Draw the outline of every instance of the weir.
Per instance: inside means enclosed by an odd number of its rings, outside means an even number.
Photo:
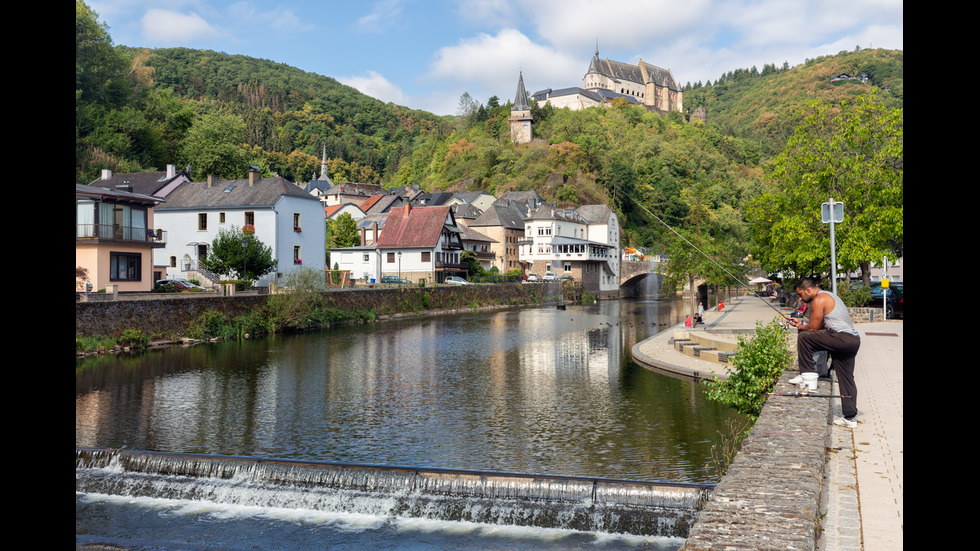
[[[583,531],[685,538],[714,486],[706,485],[444,469],[370,465],[246,457],[85,448],[76,448],[76,493],[84,493],[211,502],[232,505],[302,509],[372,515],[563,529]]]

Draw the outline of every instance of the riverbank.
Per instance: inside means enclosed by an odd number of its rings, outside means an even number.
[[[894,550],[903,548],[903,334],[903,321],[857,316],[854,321],[863,341],[854,366],[859,393],[857,428],[849,429],[831,424],[840,413],[839,399],[772,396],[694,526],[682,550],[699,551],[728,548],[763,550],[848,551]],[[759,297],[743,297],[730,301],[723,312],[706,312],[706,325],[696,331],[726,334],[754,331],[757,322],[767,323],[779,314]],[[663,370],[663,363],[676,370],[689,370],[689,376],[717,369],[708,362],[691,358],[671,347],[656,350],[651,342],[663,334],[633,346],[634,360],[652,369]],[[797,389],[787,381],[798,373],[795,365],[784,373],[773,392],[780,394],[792,394]],[[816,394],[840,394],[835,380],[820,379]],[[656,363],[649,363],[650,354],[656,355]]]
[[[227,320],[246,319],[263,310],[271,299],[269,295],[240,295],[228,297],[210,293],[183,293],[179,294],[145,294],[119,295],[113,300],[76,302],[76,339],[101,336],[116,337],[127,333],[142,335],[142,346],[153,347],[194,344],[223,338],[211,335],[200,339],[191,328],[205,316]],[[557,302],[558,296],[545,284],[496,284],[484,285],[335,290],[322,293],[321,309],[335,311],[327,325],[315,324],[298,330],[320,329],[342,325],[419,316],[441,315],[466,311],[540,305]],[[76,345],[76,355],[96,354],[128,351],[126,346],[108,347],[93,351],[80,351]],[[582,293],[572,293],[579,298]]]

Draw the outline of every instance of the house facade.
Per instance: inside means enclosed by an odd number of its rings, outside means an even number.
[[[451,208],[447,205],[432,207],[413,207],[407,203],[401,207],[389,212],[373,245],[330,249],[331,262],[336,263],[339,269],[350,271],[352,279],[364,282],[379,281],[386,276],[400,277],[410,282],[443,283],[448,276],[465,274],[466,266],[460,262],[460,254],[463,250],[462,233],[455,223]]]
[[[491,254],[490,267],[496,267],[501,273],[522,268],[518,242],[525,234],[524,221],[517,209],[506,203],[495,203],[469,224],[468,227],[486,236],[492,240],[489,244]]]
[[[206,279],[213,283],[219,278],[200,269],[199,261],[207,257],[209,248],[220,231],[251,226],[257,239],[271,248],[277,263],[276,270],[258,279],[256,286],[267,286],[286,273],[302,267],[310,267],[321,270],[326,268],[325,240],[325,214],[322,202],[295,184],[281,177],[261,178],[254,169],[246,179],[220,180],[210,177],[204,182],[186,182],[170,193],[157,210],[157,223],[168,230],[170,238],[165,248],[157,250],[155,262],[166,270],[166,278],[199,279],[202,285],[208,286]]]
[[[154,210],[161,200],[157,197],[132,192],[127,189],[112,189],[94,185],[76,185],[76,266],[84,270],[86,278],[76,278],[76,292],[97,291],[105,289],[126,292],[151,291],[156,280],[162,277],[153,267],[154,251],[166,246],[166,232],[157,228]]]
[[[521,262],[527,272],[542,275],[550,271],[558,276],[570,276],[587,290],[605,298],[618,296],[619,290],[620,259],[619,242],[621,234],[616,214],[605,205],[593,205],[572,209],[562,209],[545,203],[524,220],[524,237],[519,241]]]

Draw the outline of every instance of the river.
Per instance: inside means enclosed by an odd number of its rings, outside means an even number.
[[[735,413],[706,399],[699,385],[652,372],[629,361],[630,346],[681,320],[677,300],[606,300],[595,305],[494,310],[391,321],[327,331],[154,351],[133,358],[110,356],[76,362],[76,446],[275,458],[677,482],[716,483],[713,454]],[[680,544],[672,539],[357,516],[270,507],[237,508],[210,503],[113,497],[76,492],[76,544],[108,543],[142,549],[290,549],[363,548],[400,549],[675,548]]]

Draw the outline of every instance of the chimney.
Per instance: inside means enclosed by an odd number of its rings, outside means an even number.
[[[170,179],[175,177],[176,173],[175,165],[171,164],[168,164],[166,168],[166,179]]]
[[[411,206],[410,202],[406,202],[404,206],[404,212],[403,214],[406,218],[410,216]]]
[[[253,186],[258,178],[258,171],[256,167],[252,166],[249,170],[249,186]]]
[[[101,179],[104,180],[108,180],[112,178],[112,173],[111,169],[102,169],[101,174]]]
[[[207,179],[207,188],[211,188],[214,184],[216,180],[215,176],[212,174],[208,174]]]

